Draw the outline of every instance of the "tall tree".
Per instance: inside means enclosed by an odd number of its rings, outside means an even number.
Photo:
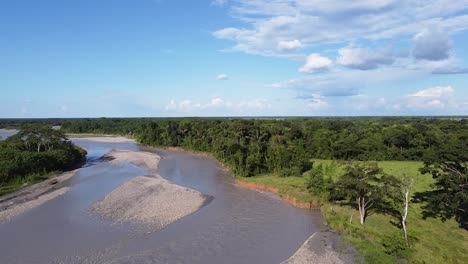
[[[384,174],[381,168],[378,167],[376,163],[360,163],[350,162],[345,168],[345,173],[341,175],[336,184],[336,185],[342,193],[350,202],[355,204],[359,211],[360,219],[360,224],[364,225],[366,218],[375,211],[384,209],[386,206],[388,195],[385,189],[390,182],[394,182],[398,181],[395,177]]]
[[[435,155],[427,157],[424,162],[425,166],[421,170],[421,172],[431,174],[435,181],[434,186],[434,190],[421,194],[422,199],[427,202],[424,208],[423,217],[436,217],[444,221],[454,217],[461,227],[468,230],[468,137],[468,132],[457,136],[451,135],[443,144],[439,146],[438,151]]]

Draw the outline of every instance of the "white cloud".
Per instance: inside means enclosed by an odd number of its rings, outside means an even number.
[[[425,97],[438,98],[453,94],[454,90],[451,86],[436,86],[438,87],[434,87],[418,91],[415,93],[407,95],[410,97]]]
[[[414,43],[413,56],[417,59],[427,60],[434,61],[438,61],[446,59],[449,57],[450,48],[450,40],[447,34],[440,29],[425,29],[414,36]]]
[[[186,99],[178,103],[176,101],[172,100],[166,105],[165,110],[175,112],[191,112],[210,111],[223,108],[226,110],[229,109],[233,110],[235,109],[241,111],[248,109],[255,109],[260,110],[270,108],[271,104],[268,99],[258,98],[259,99],[247,100],[240,101],[237,103],[233,103],[225,100],[219,97],[214,97],[207,103],[201,103]]]
[[[444,108],[449,105],[454,106],[456,103],[452,96],[455,90],[450,86],[438,86],[435,87],[424,89],[411,94],[409,94],[405,97],[406,99],[406,107],[410,109],[432,109],[437,108],[439,109]]]
[[[240,109],[250,108],[251,109],[262,109],[269,108],[271,107],[271,103],[266,99],[259,98],[259,99],[252,100],[246,101],[242,101],[237,104],[237,107]]]
[[[374,69],[381,65],[389,65],[393,63],[394,59],[393,55],[389,51],[385,50],[373,50],[365,48],[354,48],[342,48],[338,51],[340,56],[338,57],[337,62],[339,64],[346,67],[362,70]]]
[[[220,106],[224,104],[224,100],[222,98],[216,97],[215,99],[214,97],[211,101],[211,105],[214,106]]]
[[[328,102],[324,100],[323,96],[321,96],[317,94],[313,94],[309,100],[308,104],[307,102],[307,107],[310,109],[315,111],[328,107]]]
[[[354,96],[360,93],[364,81],[366,86],[379,85],[383,83],[396,83],[416,78],[421,78],[428,75],[426,72],[418,69],[413,69],[395,68],[391,67],[389,68],[378,68],[373,70],[363,71],[345,71],[337,69],[326,74],[309,75],[301,77],[274,83],[267,85],[268,87],[275,88],[291,89],[298,93],[298,98],[305,99],[302,95],[317,94],[328,97],[333,96],[333,97]]]
[[[436,25],[448,34],[468,29],[468,16],[465,12],[468,8],[468,0],[435,0],[431,1],[423,0],[377,0],[350,1],[346,0],[329,1],[317,0],[272,0],[268,1],[252,0],[239,0],[231,2],[231,15],[248,26],[242,27],[221,29],[213,33],[216,38],[231,40],[235,43],[233,50],[242,51],[247,53],[274,56],[278,56],[278,42],[286,40],[301,40],[301,44],[305,46],[328,43],[347,42],[359,40],[385,40],[405,37],[409,38],[422,31],[426,28],[432,28]]]
[[[183,110],[187,110],[193,107],[192,104],[193,103],[189,100],[182,100],[184,101],[180,102],[179,107],[179,109]]]
[[[228,80],[229,76],[228,78],[228,75],[224,74],[220,74],[216,76],[216,80]]]
[[[177,103],[173,100],[171,100],[165,107],[166,110],[174,110],[178,108]]]
[[[278,42],[278,49],[283,51],[287,51],[299,49],[303,47],[303,45],[299,40],[295,39],[296,40],[286,41],[282,41]]]
[[[307,73],[315,73],[320,72],[327,71],[332,64],[332,62],[329,58],[321,56],[320,54],[314,53],[307,57],[306,64],[299,69],[300,72]]]

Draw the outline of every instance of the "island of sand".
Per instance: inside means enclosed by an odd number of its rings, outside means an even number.
[[[209,201],[210,197],[194,190],[182,187],[172,183],[158,175],[156,172],[160,157],[154,153],[118,150],[114,150],[102,157],[113,162],[127,162],[137,166],[145,168],[150,171],[150,175],[140,176],[136,177],[118,187],[94,205],[93,212],[116,222],[125,223],[140,223],[150,227],[153,231],[161,229],[183,217],[193,213]]]

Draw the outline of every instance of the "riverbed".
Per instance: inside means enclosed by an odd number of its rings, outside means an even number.
[[[149,174],[149,170],[127,163],[112,163],[99,159],[112,149],[138,151],[142,148],[133,142],[114,143],[107,140],[100,142],[95,140],[73,139],[74,143],[88,150],[87,163],[67,184],[69,192],[6,222],[0,223],[0,263],[216,263],[280,263],[291,257],[312,234],[325,230],[322,217],[319,211],[296,208],[286,203],[274,195],[236,186],[233,176],[210,158],[179,151],[171,151],[145,148],[142,150],[157,153],[161,158],[157,172],[164,178],[178,185],[192,189],[212,198],[197,211],[155,232],[136,223],[118,223],[91,213],[93,205],[122,184],[137,176]]]

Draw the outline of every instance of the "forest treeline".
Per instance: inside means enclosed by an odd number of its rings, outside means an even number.
[[[273,172],[288,175],[298,175],[310,168],[310,159],[369,160],[377,161],[386,160],[419,160],[436,159],[440,149],[446,145],[466,146],[468,139],[468,123],[466,119],[406,118],[341,118],[287,119],[281,120],[267,119],[116,119],[101,118],[64,121],[62,128],[67,132],[82,133],[103,133],[132,135],[141,143],[147,145],[181,147],[189,150],[209,152],[232,168],[239,176],[250,176],[262,173]]]
[[[29,177],[41,176],[50,172],[67,170],[74,166],[81,161],[82,161],[86,153],[84,150],[75,146],[68,140],[63,132],[59,130],[55,130],[46,125],[35,124],[33,125],[23,125],[17,134],[10,137],[0,142],[0,187],[7,188],[11,185],[16,185],[21,184],[27,181]]]

